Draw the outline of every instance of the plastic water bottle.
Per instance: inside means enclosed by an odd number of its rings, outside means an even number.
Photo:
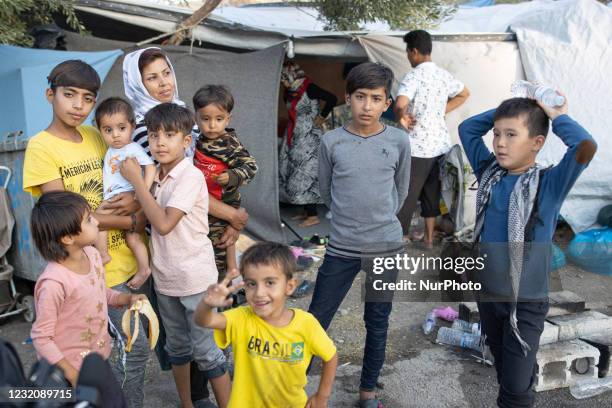
[[[457,346],[464,348],[468,348],[482,352],[482,344],[481,337],[482,336],[446,327],[440,327],[440,328],[437,334],[436,342],[442,344]]]
[[[536,84],[523,80],[516,80],[511,87],[511,92],[514,97],[524,97],[538,100],[545,105],[553,107],[556,106],[562,106],[565,102],[565,98],[557,93],[554,89],[541,85]]]
[[[570,386],[570,393],[574,398],[579,399],[589,398],[600,394],[604,392],[612,390],[612,377],[604,377],[606,378],[587,379],[576,383]]]
[[[480,325],[479,323],[472,323],[462,320],[458,319],[453,322],[453,323],[451,328],[454,329],[463,331],[478,335],[480,335],[481,334]]]
[[[433,311],[432,311],[427,314],[426,319],[422,326],[423,331],[426,335],[430,334],[433,330],[436,324],[436,317]]]

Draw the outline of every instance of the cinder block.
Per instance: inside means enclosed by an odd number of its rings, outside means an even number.
[[[559,341],[575,339],[585,336],[599,333],[608,330],[612,330],[612,318],[602,313],[594,311],[586,311],[580,313],[551,317],[547,319],[550,322],[558,326],[559,326]]]
[[[464,302],[459,304],[459,319],[473,323],[475,322],[479,322],[480,318],[478,308],[476,302]]]
[[[596,379],[598,376],[598,370],[597,366],[599,359],[600,353],[598,349],[580,340],[569,340],[571,341],[558,342],[544,345],[540,347],[537,356],[537,372],[535,390],[539,392],[560,388],[567,387],[583,379]]]
[[[612,362],[612,331],[606,331],[596,334],[583,337],[582,340],[595,347],[600,351],[600,357],[598,365],[597,364],[599,377],[612,377],[612,370],[609,369]]]
[[[544,323],[544,329],[541,335],[539,344],[542,345],[553,343],[559,341],[559,327],[550,323],[546,321]]]
[[[585,308],[585,300],[573,292],[564,290],[566,291],[550,292],[549,295],[549,310],[547,316],[549,317],[567,314],[583,312]]]

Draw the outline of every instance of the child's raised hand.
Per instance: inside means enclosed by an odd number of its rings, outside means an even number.
[[[132,157],[128,157],[120,163],[120,172],[123,177],[129,182],[133,184],[139,179],[142,179],[142,170],[140,165],[136,159]]]
[[[202,300],[208,307],[226,307],[231,306],[233,300],[229,296],[244,286],[244,282],[234,285],[230,284],[233,279],[239,276],[239,271],[236,269],[232,269],[220,283],[214,284],[209,286]]]
[[[557,93],[565,98],[565,103],[561,106],[554,106],[552,107],[544,104],[537,100],[536,99],[537,104],[541,107],[550,119],[553,120],[562,115],[568,113],[568,98],[564,93],[560,91],[556,91]]]

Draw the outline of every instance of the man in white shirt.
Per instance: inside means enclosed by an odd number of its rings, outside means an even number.
[[[424,243],[427,248],[432,248],[435,219],[440,213],[439,206],[440,196],[439,161],[452,147],[445,119],[445,114],[457,108],[464,103],[469,96],[469,90],[449,73],[431,61],[432,42],[430,34],[422,30],[408,32],[404,37],[408,59],[413,69],[406,74],[401,83],[396,96],[394,111],[397,121],[408,131],[411,147],[411,176],[409,192],[398,217],[402,225],[404,237],[408,240],[411,219],[418,200],[421,200],[421,214],[425,219],[425,230]]]

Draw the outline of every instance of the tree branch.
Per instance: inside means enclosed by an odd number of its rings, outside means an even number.
[[[205,19],[221,2],[223,0],[207,0],[203,5],[190,16],[181,22],[177,27],[180,31],[176,32],[165,44],[170,45],[180,45],[185,38],[187,30],[188,30],[195,26]]]

